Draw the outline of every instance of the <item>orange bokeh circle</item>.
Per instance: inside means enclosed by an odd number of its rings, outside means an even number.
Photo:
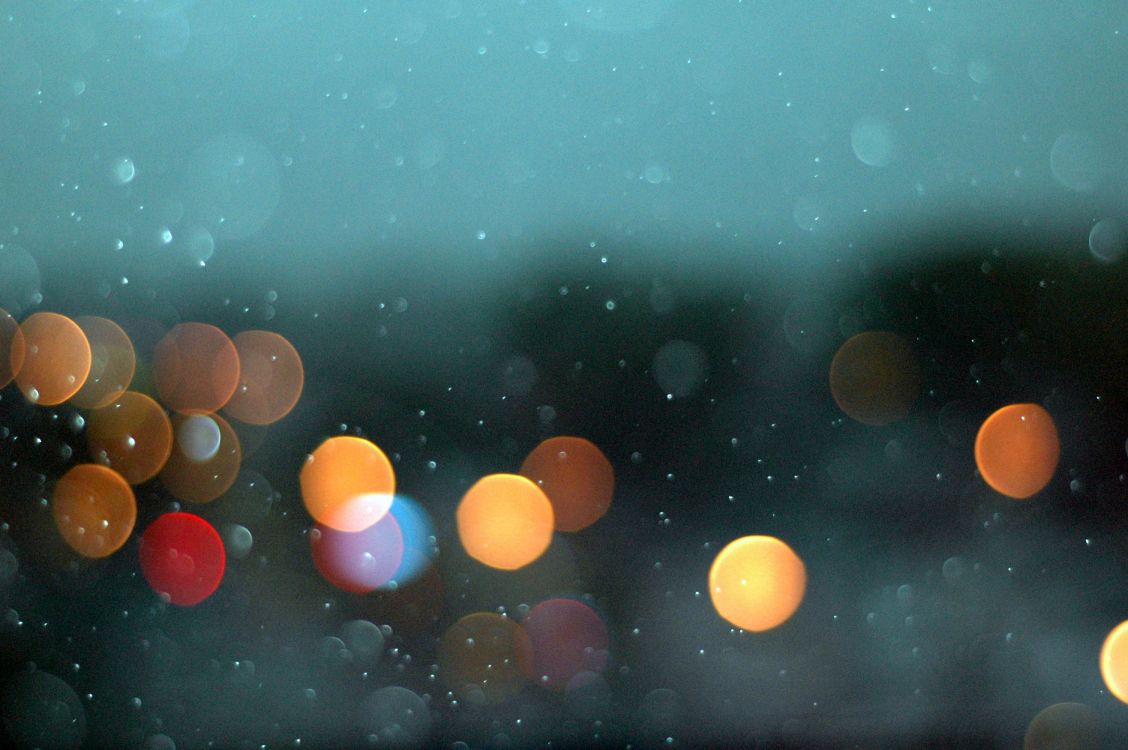
[[[833,398],[841,410],[853,419],[867,425],[882,426],[904,418],[908,413],[919,392],[921,377],[918,362],[908,342],[896,334],[885,331],[870,331],[857,334],[845,342],[835,354],[830,368],[829,381]]]
[[[232,340],[239,356],[240,366],[239,384],[224,410],[228,415],[243,422],[258,425],[271,424],[281,419],[291,411],[300,397],[304,383],[304,371],[302,361],[296,349],[281,335],[267,331],[253,330],[240,333]]]
[[[353,436],[337,436],[325,440],[308,458],[300,473],[300,483],[303,501],[307,510],[316,521],[339,531],[358,532],[368,528],[381,519],[389,511],[395,491],[395,475],[390,461],[381,449],[368,440]]]
[[[1128,620],[1116,626],[1105,639],[1100,654],[1100,670],[1104,683],[1112,694],[1123,703],[1128,703]]]
[[[231,339],[218,328],[208,324],[190,322],[177,325],[157,343],[153,357],[153,378],[159,398],[172,410],[184,414],[211,414],[226,405],[234,393],[239,381],[239,356]]]
[[[92,316],[82,316],[75,320],[89,341],[92,356],[90,372],[85,383],[71,399],[73,404],[82,408],[99,408],[109,405],[128,389],[132,381],[136,365],[136,355],[130,339],[122,328],[109,319]]]
[[[457,508],[456,517],[458,533],[463,546],[469,556],[488,566],[505,570],[515,570],[533,562],[543,554],[551,542],[554,525],[553,507],[547,496],[539,487],[526,477],[509,474],[493,474],[482,478],[465,493]]]
[[[163,468],[170,455],[173,439],[170,421],[163,408],[147,395],[127,390],[111,405],[90,411],[87,420],[87,442],[89,453],[95,462],[112,468],[119,473],[131,484],[136,485],[151,479]]]
[[[83,331],[72,319],[56,313],[40,312],[29,316],[20,326],[24,338],[25,354],[22,366],[15,376],[16,383],[27,399],[37,405],[50,406],[60,404],[72,397],[85,383],[91,367],[91,347]]]
[[[1015,499],[1025,499],[1041,491],[1050,481],[1056,469],[1060,454],[1059,436],[1052,417],[1043,407],[1032,403],[1021,403],[1006,406],[991,414],[983,423],[978,433],[974,448],[977,467],[987,484],[999,493]]]
[[[606,456],[591,442],[582,438],[562,436],[548,439],[539,444],[524,460],[519,473],[536,483],[544,492],[552,504],[555,520],[555,528],[560,531],[573,532],[588,527],[604,515],[612,502],[614,483],[614,471]]]
[[[133,530],[137,514],[137,507],[132,489],[121,475],[109,468],[96,464],[80,464],[72,468],[58,480],[52,495],[52,511],[57,528],[65,541],[78,553],[89,558],[106,557],[121,548]]]
[[[173,433],[176,437],[173,450],[159,476],[162,484],[176,498],[196,503],[206,503],[216,499],[233,485],[238,475],[242,459],[241,445],[234,430],[226,420],[216,414],[204,415],[185,415],[175,414],[171,420]],[[193,457],[192,452],[184,450],[182,427],[186,420],[210,419],[217,430],[218,440],[214,450],[203,460]]]
[[[807,577],[804,563],[786,543],[771,536],[746,536],[731,542],[716,556],[709,573],[709,590],[713,605],[719,615],[732,624],[745,630],[757,632],[775,628],[790,618],[800,605],[805,594]]]

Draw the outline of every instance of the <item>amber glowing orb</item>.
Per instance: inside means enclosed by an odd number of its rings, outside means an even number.
[[[719,615],[735,626],[748,631],[764,631],[777,627],[791,617],[798,608],[804,597],[807,579],[805,565],[795,552],[781,540],[768,536],[747,536],[731,542],[717,555],[709,572],[709,590],[713,605]]]
[[[1128,620],[1113,628],[1105,640],[1100,653],[1100,672],[1107,688],[1117,699],[1124,703],[1128,703]]]
[[[24,341],[24,355],[22,366],[15,375],[16,384],[30,402],[43,406],[58,405],[69,399],[83,387],[91,368],[91,349],[88,339],[79,326],[67,316],[41,311],[30,316],[20,326]]]
[[[562,436],[548,439],[539,444],[527,457],[520,468],[520,474],[535,482],[545,493],[552,504],[555,517],[555,528],[560,531],[575,532],[591,525],[606,513],[611,504],[614,486],[614,474],[611,464],[597,446],[583,438]]]
[[[84,557],[95,558],[106,557],[121,548],[133,530],[137,514],[137,507],[132,489],[125,479],[112,469],[96,464],[80,464],[72,468],[57,481],[52,497],[52,511],[57,528],[69,546]]]
[[[985,481],[997,492],[1015,499],[1025,499],[1041,491],[1050,481],[1058,464],[1060,449],[1058,433],[1052,418],[1046,410],[1037,404],[1022,403],[1006,406],[996,411],[985,420],[978,433],[975,444],[975,457],[977,466]]]
[[[240,333],[233,340],[240,362],[240,372],[238,386],[225,408],[227,414],[243,422],[258,425],[272,424],[287,415],[293,408],[301,395],[304,383],[304,371],[302,361],[294,347],[282,336],[273,332],[253,330]]]
[[[87,421],[87,439],[89,452],[95,462],[112,468],[123,476],[130,484],[137,485],[150,479],[162,470],[170,456],[173,440],[172,428],[167,414],[153,399],[141,393],[127,391],[110,405],[90,411]]]
[[[508,474],[494,474],[482,478],[467,491],[460,502],[456,516],[459,537],[468,555],[488,566],[505,570],[515,570],[530,564],[541,556],[550,544],[554,527],[553,507],[542,490],[526,477]]]
[[[311,516],[318,522],[338,531],[357,532],[365,530],[381,519],[390,509],[395,490],[395,478],[391,462],[380,448],[368,440],[353,436],[337,436],[325,440],[308,458],[300,473],[300,485],[304,504]]]

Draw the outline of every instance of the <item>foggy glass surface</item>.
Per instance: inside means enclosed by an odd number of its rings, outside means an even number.
[[[1128,10],[1119,3],[874,0],[780,4],[734,0],[365,0],[8,0],[0,6],[0,597],[0,746],[145,748],[906,747],[1121,747],[1128,725],[1128,657],[1101,648],[1128,611],[1121,573],[1128,561],[1128,294],[1126,221]],[[560,435],[590,440],[613,467],[614,496],[581,530],[559,530],[536,561],[511,571],[489,567],[464,551],[457,508],[481,477],[516,473],[540,442]],[[65,358],[57,336],[25,347],[19,325],[38,312],[110,318],[128,334],[137,357],[130,388],[161,402],[169,422],[126,423],[94,409],[36,403],[43,373]],[[780,625],[755,633],[721,617],[709,570],[728,543],[751,534],[782,539],[806,566],[801,603]],[[330,548],[341,533],[307,511],[300,476],[316,447],[335,435],[371,440],[394,467],[395,489],[352,487],[344,501],[391,509],[380,535]],[[120,551],[95,559],[61,537],[53,492],[70,467],[144,459],[162,466],[133,487],[137,523]],[[208,563],[144,532],[178,510],[208,522],[195,550],[224,550],[218,589],[160,590]],[[1003,430],[998,452],[976,440],[986,419],[1008,404],[1039,404],[1051,418],[1058,444],[1031,444]],[[229,366],[246,330],[281,334],[305,369],[281,371],[279,355],[240,351],[239,385]],[[178,406],[168,393],[230,388],[254,420]],[[594,462],[541,482],[580,505],[603,492]],[[1042,461],[1060,447],[1046,484],[1023,500],[1004,491],[1029,484],[1030,468],[986,464],[995,455]],[[223,334],[205,356],[174,340],[182,323],[205,323]],[[891,332],[891,349],[847,357],[865,332]],[[534,523],[511,513],[500,531],[481,521],[487,543]],[[106,371],[112,350],[91,346],[88,377]]]

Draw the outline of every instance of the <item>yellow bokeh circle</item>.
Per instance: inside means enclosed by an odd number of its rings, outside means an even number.
[[[482,478],[469,489],[461,500],[456,513],[457,529],[463,546],[469,556],[488,566],[505,570],[515,570],[531,563],[540,557],[550,544],[555,523],[553,508],[547,496],[535,483],[525,477],[511,474],[493,474]]]
[[[714,608],[722,618],[741,629],[758,632],[775,628],[790,618],[800,605],[805,594],[807,577],[804,563],[789,546],[777,538],[768,536],[746,536],[731,542],[716,556],[709,573],[709,591]]]
[[[1119,700],[1124,703],[1128,703],[1128,620],[1117,625],[1105,639],[1100,655],[1100,671],[1105,684],[1109,691]]]

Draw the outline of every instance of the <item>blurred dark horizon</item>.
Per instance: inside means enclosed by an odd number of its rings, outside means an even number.
[[[5,444],[23,482],[7,483],[11,542],[21,555],[19,598],[51,627],[9,630],[3,671],[16,674],[28,660],[57,673],[64,653],[84,653],[80,682],[155,637],[182,644],[125,680],[97,683],[115,706],[110,720],[88,708],[91,746],[115,744],[116,720],[133,725],[126,693],[157,692],[166,731],[180,725],[164,712],[200,700],[217,679],[231,691],[208,698],[217,745],[234,747],[295,720],[314,747],[352,742],[331,730],[355,691],[317,657],[317,635],[355,616],[395,622],[410,594],[346,595],[318,580],[301,539],[308,526],[295,479],[305,454],[332,433],[364,434],[393,455],[402,491],[423,503],[436,522],[444,606],[394,632],[399,648],[426,663],[437,635],[462,613],[525,605],[558,593],[584,594],[607,618],[614,636],[606,742],[650,746],[631,712],[641,684],[680,691],[679,745],[831,746],[839,742],[979,746],[1009,745],[1039,708],[1100,690],[1092,649],[1128,607],[1108,573],[1128,557],[1121,515],[1125,488],[1123,442],[1105,440],[1128,418],[1127,353],[1119,323],[1128,313],[1128,279],[1090,257],[1067,220],[1058,232],[997,214],[975,221],[939,222],[930,233],[891,228],[875,240],[854,239],[852,255],[791,287],[755,261],[706,273],[699,264],[683,277],[675,251],[656,262],[644,242],[607,241],[590,232],[493,261],[513,269],[480,290],[388,260],[398,277],[356,267],[333,300],[306,297],[247,255],[207,269],[215,283],[162,288],[141,278],[108,300],[89,290],[89,277],[44,268],[44,308],[79,314],[210,322],[231,333],[260,326],[283,333],[303,353],[307,392],[292,415],[274,428],[242,428],[246,462],[276,492],[267,517],[249,525],[263,554],[232,565],[214,601],[182,612],[157,603],[134,571],[136,540],[108,561],[56,568],[68,556],[34,509],[36,494],[66,465],[52,449],[64,441],[82,455],[82,437],[68,434],[68,406],[49,420],[15,393],[3,399],[5,423],[22,440]],[[615,468],[618,490],[609,516],[587,531],[557,540],[544,560],[517,574],[491,572],[463,556],[452,523],[454,505],[476,476],[516,469],[522,455],[554,433],[582,435],[603,448]],[[701,590],[712,547],[747,532],[777,535],[796,547],[812,572],[807,601],[780,632],[733,637],[693,590]],[[928,386],[905,421],[882,429],[844,421],[826,387],[830,357],[845,338],[860,330],[891,330],[911,340]],[[1000,498],[977,478],[970,446],[979,423],[999,404],[1030,400],[1047,406],[1062,432],[1062,466],[1048,489],[1029,502]],[[670,402],[653,380],[652,357],[669,340],[691,340],[704,349],[711,367],[700,394]],[[294,714],[285,706],[305,681],[327,680],[341,707]],[[259,693],[240,693],[235,674],[211,653],[259,664]],[[168,494],[152,483],[140,494],[139,529],[169,507]],[[513,708],[547,718],[559,707],[532,687]],[[520,744],[588,742],[565,730],[532,730]],[[278,313],[267,321],[250,304],[264,285],[277,293]],[[443,746],[473,732],[439,722],[429,745]],[[187,508],[219,523],[232,516],[222,501]],[[1127,725],[1121,712],[1097,705],[1107,736]],[[426,688],[410,671],[384,673],[393,683]],[[717,257],[702,243],[669,241]],[[78,638],[82,622],[98,623],[98,631]],[[931,643],[925,662],[909,652]]]

